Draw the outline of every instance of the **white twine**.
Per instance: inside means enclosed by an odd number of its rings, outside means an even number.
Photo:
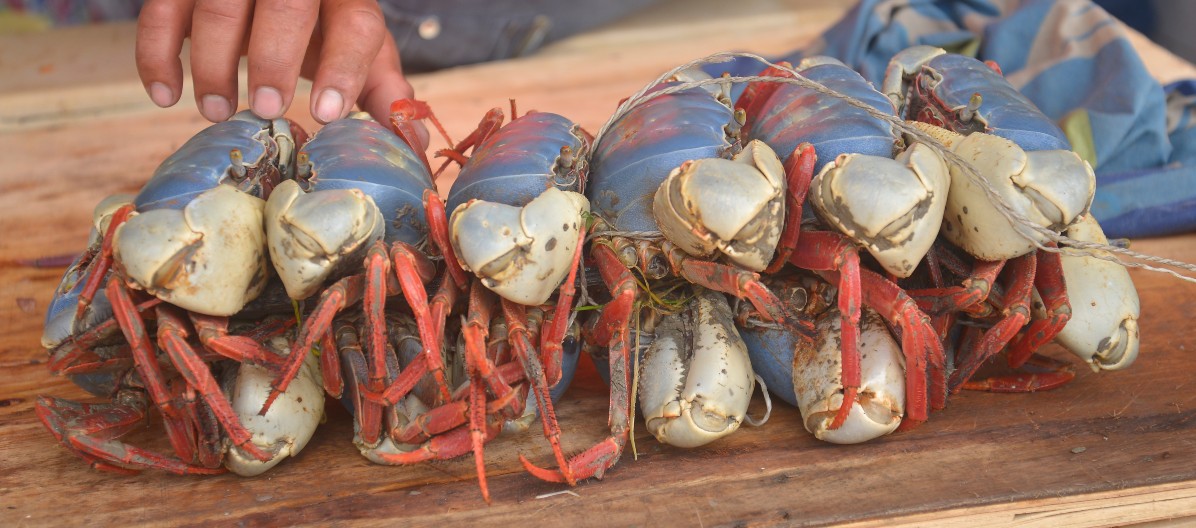
[[[1171,269],[1156,266],[1149,263],[1172,267],[1196,274],[1196,265],[1182,261],[1137,252],[1113,245],[1077,240],[1034,223],[1010,206],[989,182],[968,162],[948,149],[939,141],[895,116],[884,113],[863,102],[804,77],[791,68],[775,64],[755,54],[734,52],[722,52],[693,60],[668,71],[624,101],[596,135],[592,145],[598,146],[613,124],[634,108],[654,98],[696,88],[739,82],[771,82],[797,85],[843,101],[889,123],[896,130],[908,134],[939,152],[946,161],[960,168],[974,185],[982,189],[989,200],[1019,234],[1031,242],[1037,249],[1072,256],[1087,256],[1131,267],[1169,274],[1181,280],[1196,283],[1196,278]],[[731,76],[676,83],[650,93],[648,91],[672,78],[682,71],[702,65],[723,63],[741,57],[755,60],[766,66],[771,66],[791,73],[794,77]],[[1040,242],[1041,237],[1062,247],[1054,247]],[[1141,262],[1123,260],[1113,254],[1118,254]]]

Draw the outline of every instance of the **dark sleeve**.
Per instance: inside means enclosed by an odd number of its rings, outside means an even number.
[[[616,20],[654,4],[658,0],[612,0],[592,1],[570,0],[379,0],[389,30],[395,39],[406,71],[417,72],[527,55],[545,44]]]

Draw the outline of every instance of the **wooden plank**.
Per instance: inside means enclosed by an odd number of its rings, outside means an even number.
[[[1029,395],[963,394],[919,429],[861,446],[835,446],[819,443],[802,431],[793,408],[778,408],[767,427],[745,430],[706,448],[686,451],[661,446],[638,430],[639,461],[628,456],[603,482],[588,482],[573,490],[581,497],[561,496],[538,500],[534,497],[563,488],[535,481],[521,471],[515,455],[522,453],[542,463],[551,459],[545,444],[535,433],[497,440],[487,451],[495,504],[487,508],[478,500],[469,459],[400,469],[372,466],[354,452],[347,415],[333,405],[329,421],[299,459],[282,465],[263,478],[183,478],[152,473],[129,479],[90,471],[55,445],[30,415],[36,394],[81,397],[79,390],[45,374],[41,352],[30,342],[39,328],[40,312],[24,313],[11,298],[26,295],[42,300],[52,273],[3,270],[5,288],[0,306],[0,320],[7,321],[2,344],[6,407],[0,408],[0,464],[8,470],[0,478],[0,517],[37,524],[54,522],[51,512],[79,512],[82,520],[110,524],[154,520],[170,524],[221,521],[288,524],[339,518],[367,521],[401,518],[418,525],[458,522],[503,525],[543,508],[584,525],[646,523],[726,524],[738,521],[824,523],[871,519],[885,525],[890,518],[919,514],[913,519],[963,523],[1012,515],[1019,523],[1046,517],[1090,524],[1115,513],[1140,521],[1192,514],[1196,485],[1196,396],[1185,390],[1191,384],[1189,348],[1195,339],[1181,331],[1196,300],[1192,287],[1156,274],[1134,273],[1144,307],[1142,358],[1130,371],[1111,373],[1082,373],[1075,382],[1055,392]],[[565,448],[575,450],[602,436],[604,393],[590,380],[570,389],[559,415],[567,430]],[[1157,254],[1173,245],[1189,260],[1196,256],[1191,236],[1140,243],[1139,249]],[[152,428],[132,439],[165,448],[162,438],[146,438]]]
[[[47,373],[39,340],[44,309],[62,269],[34,269],[16,261],[78,251],[83,245],[92,206],[107,193],[136,191],[156,164],[205,123],[189,105],[164,111],[152,107],[129,72],[63,70],[44,84],[21,84],[7,76],[12,55],[0,50],[6,74],[0,84],[0,126],[17,101],[67,101],[93,110],[53,110],[0,133],[0,272],[0,525],[157,523],[174,525],[225,524],[313,524],[341,520],[370,525],[512,524],[560,519],[579,526],[639,524],[970,524],[994,522],[1062,525],[1121,524],[1196,514],[1196,401],[1191,391],[1188,316],[1196,306],[1196,287],[1156,274],[1133,272],[1143,303],[1141,359],[1129,371],[1098,374],[1086,372],[1062,390],[1030,395],[963,394],[921,428],[862,446],[832,446],[815,441],[801,429],[795,409],[780,407],[767,427],[745,430],[705,448],[686,451],[660,445],[637,428],[638,461],[628,454],[603,482],[584,482],[569,495],[535,498],[565,488],[533,480],[516,460],[521,453],[546,465],[552,457],[538,432],[497,439],[486,453],[495,505],[488,507],[479,499],[470,459],[394,469],[370,464],[354,450],[347,413],[329,404],[329,418],[304,453],[260,478],[186,478],[150,473],[130,478],[94,472],[56,445],[31,412],[38,394],[84,399],[83,391]],[[826,8],[813,1],[746,0],[734,12],[711,16],[714,1],[665,5],[610,29],[562,42],[533,57],[413,77],[417,92],[431,101],[454,135],[463,135],[487,109],[515,96],[521,107],[566,113],[594,132],[618,101],[676,62],[726,48],[777,53],[800,46],[840,15],[843,6]],[[566,450],[577,451],[602,437],[605,429],[605,389],[595,378],[582,377],[559,406]],[[128,26],[105,48],[86,35],[69,38],[60,53],[77,65],[129,49]],[[1135,250],[1196,261],[1196,235],[1135,242]],[[77,84],[91,81],[111,88],[111,101],[143,101],[133,106],[83,105]],[[132,442],[167,449],[156,422],[132,435]]]

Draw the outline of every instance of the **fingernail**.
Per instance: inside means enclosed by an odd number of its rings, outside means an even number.
[[[277,89],[266,86],[261,86],[255,91],[251,102],[251,106],[255,114],[264,119],[274,119],[282,116],[283,104],[281,93]]]
[[[200,110],[204,117],[213,122],[219,122],[227,120],[231,114],[231,103],[225,98],[221,96],[212,94],[202,96]]]
[[[148,93],[152,101],[158,106],[164,108],[171,106],[174,102],[174,96],[172,90],[162,82],[153,82],[148,87]]]
[[[344,107],[344,99],[338,91],[331,89],[324,89],[318,97],[315,108],[315,116],[320,122],[327,123],[333,121],[341,117]]]

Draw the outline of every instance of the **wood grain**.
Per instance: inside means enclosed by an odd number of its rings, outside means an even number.
[[[131,52],[131,25],[75,30],[32,38],[23,48],[48,50],[23,56],[0,37],[0,192],[0,510],[2,526],[76,524],[285,525],[351,522],[364,525],[509,525],[560,523],[581,526],[629,525],[926,524],[1112,525],[1196,515],[1196,406],[1188,315],[1196,309],[1196,286],[1155,274],[1132,272],[1142,299],[1142,351],[1138,363],[1125,372],[1085,373],[1063,389],[1035,395],[962,394],[921,428],[856,447],[818,443],[801,429],[795,408],[780,407],[765,428],[748,428],[710,446],[688,451],[661,446],[637,428],[638,460],[628,454],[604,481],[585,482],[566,494],[537,498],[566,488],[536,481],[521,470],[518,454],[549,464],[548,444],[536,433],[497,439],[486,452],[494,505],[480,501],[470,459],[400,468],[372,466],[354,450],[348,415],[336,404],[328,405],[328,419],[304,453],[261,477],[182,478],[153,472],[127,478],[93,471],[55,444],[31,412],[38,394],[85,399],[83,391],[48,374],[39,340],[45,306],[62,270],[33,268],[18,261],[81,250],[93,205],[106,194],[138,190],[156,164],[205,123],[189,105],[161,111],[150,105],[128,63],[109,69],[86,66]],[[418,94],[430,101],[455,137],[470,129],[487,109],[515,97],[520,107],[560,112],[596,131],[619,100],[673,64],[714,51],[737,48],[776,54],[805,44],[843,13],[844,6],[822,7],[821,2],[748,0],[729,13],[706,0],[692,3],[669,2],[611,28],[561,42],[530,58],[456,69],[412,78]],[[566,450],[579,451],[604,435],[606,390],[595,378],[582,376],[569,391],[559,409]],[[1134,242],[1136,250],[1196,261],[1196,235]],[[131,442],[167,449],[156,422],[132,435]],[[103,98],[88,97],[85,82],[103,86]],[[1144,40],[1137,43],[1155,55],[1168,56]],[[307,126],[312,121],[300,111],[292,114]]]

